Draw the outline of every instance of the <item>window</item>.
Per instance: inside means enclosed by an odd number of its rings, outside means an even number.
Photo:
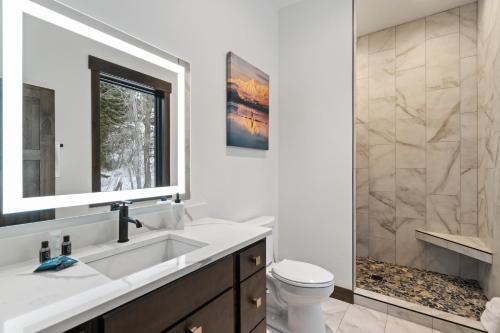
[[[170,83],[152,77],[106,61],[90,56],[89,64],[92,74],[92,164],[93,192],[98,192],[140,189],[170,185],[169,162],[169,104],[171,89]]]

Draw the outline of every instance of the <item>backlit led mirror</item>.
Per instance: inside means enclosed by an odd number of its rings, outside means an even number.
[[[3,219],[8,219],[9,213],[30,212],[23,215],[24,223],[57,218],[57,209],[62,207],[106,205],[112,201],[150,198],[188,193],[189,179],[188,169],[189,161],[188,141],[189,129],[189,64],[160,50],[54,1],[3,0],[2,18],[3,60],[2,66],[3,148]],[[0,225],[9,225],[8,220]]]

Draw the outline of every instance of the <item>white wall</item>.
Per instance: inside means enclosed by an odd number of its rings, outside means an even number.
[[[279,244],[280,256],[315,263],[333,272],[338,286],[352,289],[352,121],[353,117],[352,98],[352,0],[309,0],[287,7],[280,11],[280,118],[279,195],[280,227]]]
[[[134,1],[112,0],[63,0],[68,4],[190,62],[192,74],[191,180],[192,200],[206,200],[209,204],[211,215],[236,220],[241,220],[264,214],[277,215],[278,171],[278,18],[275,8],[270,0],[225,0],[211,1],[189,0],[150,0]],[[271,79],[270,110],[270,148],[268,152],[225,147],[226,55],[227,51],[232,51],[269,74]]]

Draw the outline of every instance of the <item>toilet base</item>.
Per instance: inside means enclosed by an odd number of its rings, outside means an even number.
[[[272,328],[272,329],[277,332],[288,333],[292,332],[288,329],[287,317],[286,313],[279,313],[272,311],[268,310],[266,316],[266,322],[268,327]]]
[[[324,318],[320,304],[303,304],[299,305],[288,305],[288,326],[292,332],[297,333],[325,333],[325,322]]]
[[[287,311],[281,312],[268,308],[266,316],[267,326],[272,329],[272,332],[289,333],[298,333],[305,332],[310,333],[321,332],[332,333],[331,329],[326,325],[324,320],[323,313],[320,305],[320,320],[315,322],[312,325],[315,327],[305,327],[292,329],[289,323],[289,315]],[[317,317],[317,313],[315,316]],[[293,319],[290,320],[293,321]]]

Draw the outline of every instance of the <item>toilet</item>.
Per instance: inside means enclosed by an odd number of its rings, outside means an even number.
[[[266,257],[267,273],[267,320],[268,326],[281,332],[302,333],[325,333],[325,322],[321,307],[321,302],[329,297],[334,289],[334,277],[332,273],[318,266],[308,263],[286,259],[278,262],[274,261],[277,256],[274,248],[276,232],[276,223],[274,217],[264,216],[245,222],[251,224],[273,229],[272,234],[267,237]]]

